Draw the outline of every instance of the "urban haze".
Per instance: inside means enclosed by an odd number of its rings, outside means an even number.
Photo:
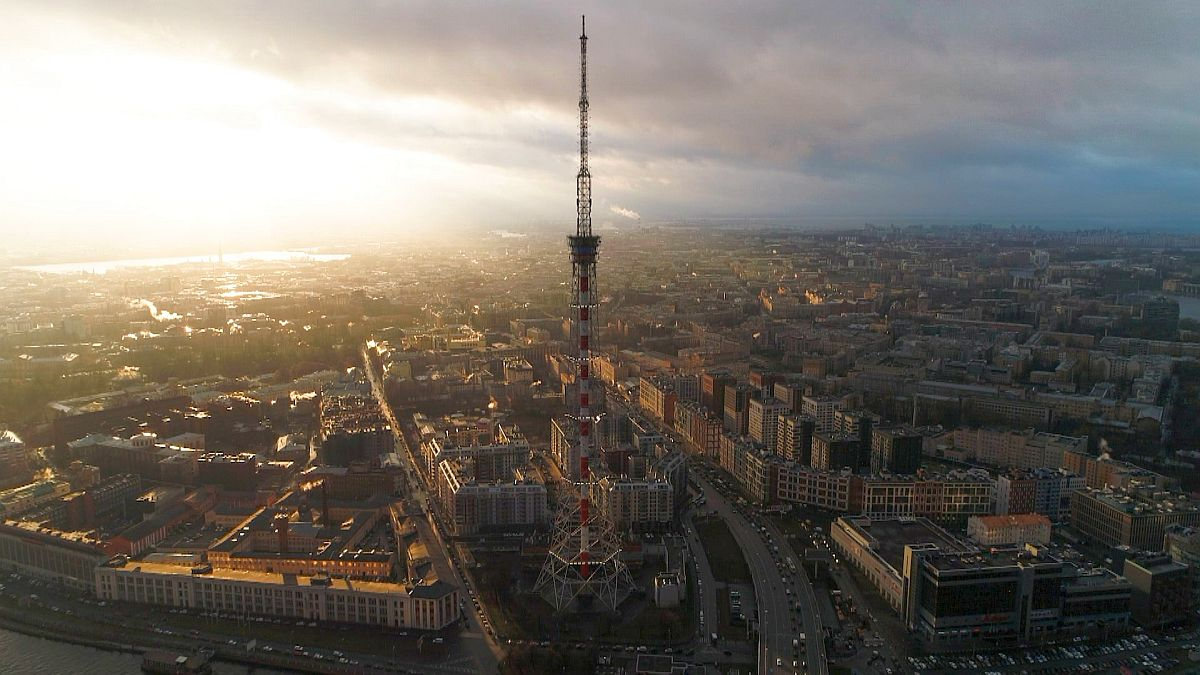
[[[0,673],[643,674],[647,675],[1200,673],[1200,47],[1200,11],[1191,3],[696,2],[692,3],[182,2],[12,2],[0,7],[0,376]]]

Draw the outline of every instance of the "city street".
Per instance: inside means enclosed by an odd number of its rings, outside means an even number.
[[[711,569],[704,549],[689,515],[683,521],[683,529],[694,559],[697,579],[698,606],[701,613],[701,619],[699,623],[699,638],[705,646],[698,653],[698,659],[704,661],[706,657],[717,660],[720,655],[719,644],[714,646],[710,638],[712,633],[718,632],[719,610],[717,599],[717,583]]]
[[[409,445],[387,399],[382,386],[364,349],[363,358],[366,372],[376,399],[392,428],[395,439],[397,453],[405,464],[409,477],[410,501],[421,506],[427,518],[414,518],[421,540],[425,543],[438,578],[455,585],[460,589],[460,596],[465,599],[471,598],[469,587],[450,555],[448,545],[443,539],[432,508],[426,508],[427,498],[419,482],[421,474],[416,470]],[[472,602],[465,602],[463,606],[467,624],[466,629],[459,634],[457,644],[460,651],[474,661],[478,668],[476,672],[490,674],[498,672],[498,665],[504,654],[502,647],[484,627],[480,610],[475,610]]]

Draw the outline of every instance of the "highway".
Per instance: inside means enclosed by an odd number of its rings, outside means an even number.
[[[421,474],[417,471],[410,447],[387,399],[384,391],[365,349],[362,352],[364,367],[374,395],[393,430],[397,453],[405,462],[410,494],[410,507],[418,504],[428,519],[414,519],[421,539],[425,542],[438,578],[458,586],[462,596],[468,600],[466,604],[467,629],[458,636],[457,647],[462,654],[475,662],[474,672],[490,674],[499,672],[499,662],[505,653],[495,638],[484,627],[484,618],[481,610],[475,610],[471,601],[474,597],[470,586],[454,563],[447,544],[442,537],[432,510],[427,507],[426,491],[421,488]]]
[[[717,626],[720,618],[716,589],[716,581],[700,540],[689,515],[683,521],[684,534],[695,559],[695,565],[698,585],[697,589],[700,600],[697,604],[701,613],[701,619],[699,623],[699,637],[704,647],[698,652],[702,655],[707,655],[715,661],[719,655],[718,649],[711,644],[710,635],[718,631]]]
[[[780,549],[787,552],[790,557],[794,557],[797,566],[796,581],[796,592],[800,597],[802,609],[802,622],[807,638],[807,660],[809,664],[820,664],[815,667],[810,667],[809,672],[826,672],[827,664],[824,643],[824,632],[813,588],[802,559],[803,549],[793,552],[791,545]],[[787,542],[786,536],[778,530],[769,518],[764,518],[765,525],[775,541],[783,543]]]
[[[758,669],[759,674],[826,673],[821,625],[811,585],[802,570],[794,577],[801,602],[801,623],[796,623],[796,614],[789,604],[792,597],[788,593],[783,574],[777,565],[770,549],[761,532],[736,510],[714,485],[697,474],[692,476],[706,497],[709,508],[725,521],[742,551],[746,560],[753,580],[759,622]],[[791,644],[801,631],[807,634],[805,656],[797,654]],[[807,660],[807,667],[800,666],[799,662]]]
[[[800,560],[796,560],[797,574],[787,570],[789,581],[794,583],[793,595],[788,595],[782,571],[778,568],[763,534],[733,507],[722,492],[698,472],[688,472],[707,500],[706,506],[725,521],[743,553],[752,576],[759,616],[758,673],[828,673],[824,643],[824,632],[812,586]],[[706,626],[717,619],[708,617],[716,606],[714,587],[709,587],[704,604]],[[672,428],[655,421],[658,431],[682,446],[682,441]],[[791,643],[802,632],[806,634],[803,654],[797,653]],[[787,540],[774,528],[769,528],[776,543],[785,544]],[[795,621],[797,614],[790,605],[798,595],[800,604],[799,623]],[[785,560],[790,551],[783,545],[779,560]],[[627,398],[624,403],[633,407],[633,402]],[[710,575],[704,585],[713,583]]]

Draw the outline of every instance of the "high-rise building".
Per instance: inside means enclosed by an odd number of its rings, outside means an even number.
[[[921,434],[908,427],[874,428],[870,438],[870,469],[873,474],[885,471],[898,474],[915,474],[920,467],[923,439]]]
[[[748,431],[748,416],[749,402],[752,397],[753,388],[746,384],[726,385],[724,399],[723,420],[726,431],[738,435],[745,435]]]
[[[736,385],[737,381],[735,377],[726,370],[720,369],[704,372],[701,376],[700,405],[711,411],[721,414],[724,410],[725,390],[728,385]]]
[[[642,376],[639,381],[638,391],[640,408],[649,416],[669,426],[674,424],[674,411],[678,398],[674,383],[670,378],[659,376]]]
[[[776,445],[776,439],[778,428],[778,422],[780,415],[785,414],[790,410],[787,405],[772,398],[750,400],[748,412],[748,433],[755,440],[774,452]]]
[[[816,420],[817,432],[832,432],[835,428],[835,413],[847,409],[844,401],[840,398],[828,396],[806,396],[802,398],[801,412],[806,415]]]
[[[794,461],[806,466],[810,466],[813,436],[816,428],[816,422],[813,418],[793,413],[779,416],[776,438],[776,452],[788,460]]]
[[[828,433],[819,432],[813,435],[812,456],[812,467],[824,470],[838,470],[846,468],[856,471],[859,465],[860,458],[859,454],[860,444],[858,437],[846,434]]]

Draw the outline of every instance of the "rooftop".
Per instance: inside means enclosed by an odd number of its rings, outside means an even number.
[[[973,516],[971,520],[976,520],[988,528],[994,528],[1008,526],[1013,526],[1050,525],[1050,521],[1048,517],[1041,514],[1030,513],[1026,514],[982,516]]]
[[[963,542],[925,518],[907,519],[883,519],[849,518],[849,522],[874,540],[873,550],[895,570],[901,570],[903,566],[904,549],[905,545],[933,544],[942,550],[955,551],[974,550],[974,547]]]
[[[328,587],[336,590],[409,595],[426,598],[440,597],[454,590],[454,586],[441,581],[430,584],[406,585],[375,581],[367,581],[334,577],[329,579]],[[292,574],[213,568],[212,572],[202,575],[207,578],[287,586],[310,586],[313,578]],[[131,561],[119,568],[134,573],[180,576],[191,577],[192,573],[191,567],[172,564],[142,561]]]
[[[1130,515],[1139,515],[1200,512],[1200,504],[1190,500],[1186,494],[1157,491],[1149,494],[1139,491],[1115,491],[1086,489],[1079,492],[1080,497],[1092,498],[1110,507]]]

